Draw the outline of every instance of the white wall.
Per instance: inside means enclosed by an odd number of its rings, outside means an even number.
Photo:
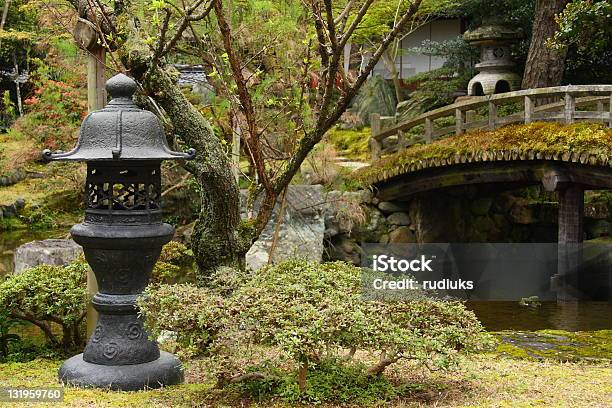
[[[447,20],[435,20],[419,28],[402,40],[402,50],[404,50],[414,47],[421,46],[422,42],[426,40],[442,42],[441,41],[456,39],[461,33],[461,24],[459,19],[451,19]],[[432,57],[421,54],[415,54],[401,51],[396,60],[396,67],[400,74],[400,78],[407,78],[418,73],[425,72],[439,68],[443,65],[445,59],[438,57]],[[373,73],[383,75],[386,79],[390,79],[390,75],[381,59],[374,69]]]

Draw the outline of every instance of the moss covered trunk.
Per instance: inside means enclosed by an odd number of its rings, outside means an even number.
[[[198,277],[201,284],[205,284],[207,277],[220,266],[244,267],[244,256],[251,242],[249,237],[241,238],[241,224],[239,208],[239,190],[231,171],[228,157],[220,141],[206,120],[185,97],[169,75],[159,67],[151,67],[136,62],[133,53],[126,64],[132,69],[132,73],[144,86],[148,93],[164,111],[171,122],[173,133],[187,146],[197,150],[196,159],[186,163],[186,167],[196,178],[200,188],[201,211],[195,225],[191,243],[198,268]]]

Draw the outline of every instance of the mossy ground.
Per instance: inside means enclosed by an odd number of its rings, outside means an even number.
[[[411,407],[436,406],[457,407],[553,407],[608,407],[612,401],[612,366],[609,359],[561,361],[549,354],[536,359],[528,354],[508,353],[502,342],[495,353],[480,354],[467,357],[458,372],[430,372],[407,364],[390,369],[387,374],[391,381],[402,386],[402,397],[392,402],[383,402],[371,406]],[[294,405],[275,400],[269,400],[258,402],[232,391],[219,390],[214,387],[213,380],[203,369],[206,365],[196,360],[186,363],[186,384],[162,389],[139,392],[114,392],[102,390],[66,388],[64,403],[53,406],[72,407],[202,407],[215,406],[289,407]],[[58,359],[39,359],[26,363],[12,363],[0,364],[0,387],[36,387],[53,386],[57,384],[56,372],[62,362]],[[553,330],[545,330],[537,332],[498,332],[497,336],[517,336],[527,333],[551,339],[569,337],[573,343],[579,341],[590,346],[583,349],[591,353],[593,348],[603,347],[609,358],[612,333],[608,331],[571,333]],[[323,408],[338,406],[333,404],[322,404]]]
[[[439,159],[442,163],[446,160],[453,160],[458,156],[475,156],[488,152],[509,151],[539,153],[545,155],[561,155],[568,152],[575,153],[582,153],[606,158],[612,156],[612,130],[601,124],[583,123],[568,125],[553,123],[533,123],[526,125],[516,125],[508,126],[492,131],[484,131],[472,132],[439,140],[427,145],[418,145],[385,157],[375,162],[370,166],[359,170],[353,174],[354,178],[365,184],[371,183],[385,179],[384,174],[399,174],[410,171],[410,166],[424,160]]]
[[[537,361],[553,359],[562,362],[572,361],[577,362],[599,362],[611,364],[612,360],[612,330],[603,330],[591,332],[570,332],[559,330],[540,330],[535,332],[509,331],[499,332],[495,334],[501,341],[496,350],[497,352],[509,357]]]
[[[367,160],[369,156],[369,141],[371,134],[370,128],[364,128],[357,130],[346,130],[334,128],[326,134],[325,140],[333,145],[339,155],[348,159],[355,160]]]

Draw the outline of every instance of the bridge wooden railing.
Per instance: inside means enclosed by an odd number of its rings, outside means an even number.
[[[551,121],[569,124],[579,120],[602,121],[612,128],[612,85],[573,85],[567,86],[532,89],[472,98],[427,112],[403,123],[395,124],[395,117],[382,117],[374,113],[371,118],[372,135],[370,141],[372,159],[376,160],[384,153],[392,153],[418,143],[429,143],[444,136],[453,134],[457,135],[471,130],[484,129],[493,130],[501,126],[514,123],[529,123],[537,121]],[[524,111],[505,116],[498,115],[498,109],[502,104],[522,102]],[[405,134],[417,126],[424,126],[422,136],[408,139]],[[439,127],[435,120],[454,116],[454,125]],[[486,118],[476,116],[476,108],[488,107]],[[593,106],[595,110],[577,110],[578,107]],[[391,143],[392,136],[397,136],[397,142]]]

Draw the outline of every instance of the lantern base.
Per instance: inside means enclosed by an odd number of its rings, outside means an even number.
[[[179,384],[183,382],[183,371],[180,361],[172,354],[162,351],[158,359],[148,363],[116,366],[94,364],[83,361],[83,354],[76,355],[65,361],[59,370],[59,380],[68,385],[87,388],[102,388],[123,391],[133,391],[157,388],[164,386]]]

